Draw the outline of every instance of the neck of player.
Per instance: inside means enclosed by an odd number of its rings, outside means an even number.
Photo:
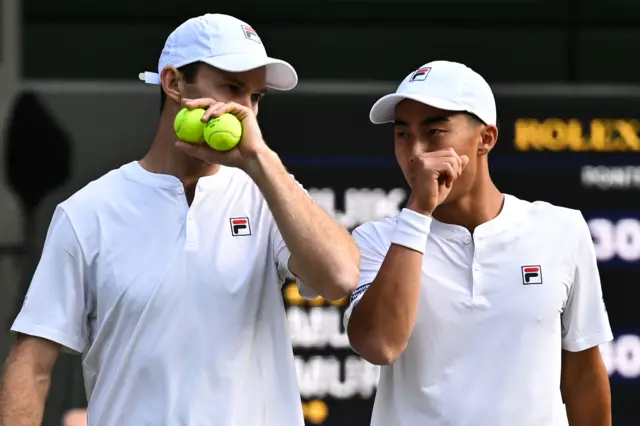
[[[504,196],[495,185],[489,176],[488,169],[485,169],[476,176],[475,183],[469,192],[456,200],[439,206],[433,213],[433,217],[439,221],[445,223],[458,225],[467,228],[472,234],[476,227],[493,219],[501,212],[504,202]]]
[[[199,178],[205,176],[213,175],[219,170],[220,166],[216,164],[209,164],[193,157],[189,156],[175,147],[177,139],[173,126],[174,117],[178,112],[171,105],[167,104],[161,115],[159,126],[150,149],[140,162],[140,165],[148,171],[152,173],[171,175],[176,177],[181,180],[187,192],[195,187]]]

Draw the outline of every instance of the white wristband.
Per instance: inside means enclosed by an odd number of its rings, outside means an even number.
[[[413,250],[424,254],[432,220],[431,216],[426,216],[409,209],[404,208],[398,216],[397,221],[393,235],[391,239],[391,243],[403,246]]]

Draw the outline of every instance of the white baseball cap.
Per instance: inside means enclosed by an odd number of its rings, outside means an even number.
[[[231,72],[242,72],[266,66],[266,72],[267,86],[278,90],[290,90],[296,86],[298,79],[295,69],[288,63],[281,60],[268,57],[264,46],[260,38],[250,25],[229,15],[219,14],[207,14],[187,20],[175,29],[168,37],[159,60],[157,73],[151,72],[140,73],[139,78],[149,84],[160,84],[160,73],[166,66],[173,66],[177,68],[196,62],[204,62],[218,69]]]
[[[410,99],[442,110],[467,112],[476,116],[486,124],[496,125],[497,116],[495,101],[491,88],[482,76],[463,64],[447,61],[433,61],[422,66],[407,76],[393,94],[389,94],[379,99],[373,106],[370,112],[371,123],[378,124],[393,122],[395,118],[395,109],[399,102],[405,99]]]

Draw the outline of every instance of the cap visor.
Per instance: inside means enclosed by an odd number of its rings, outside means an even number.
[[[267,74],[267,86],[279,90],[288,90],[292,89],[297,85],[298,79],[295,69],[287,62],[277,59],[246,54],[230,54],[204,59],[202,61],[216,68],[230,72],[243,72],[266,66]]]
[[[418,94],[404,93],[393,93],[385,96],[379,99],[372,107],[370,113],[370,121],[375,124],[383,124],[395,121],[395,108],[402,100],[409,99],[443,110],[454,111],[465,111],[466,109],[454,102],[434,97],[431,97]]]

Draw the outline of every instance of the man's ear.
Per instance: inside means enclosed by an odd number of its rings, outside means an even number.
[[[486,125],[481,134],[481,139],[480,143],[478,147],[478,155],[486,155],[492,150],[496,143],[498,138],[498,128],[494,125]]]
[[[175,67],[171,66],[166,66],[162,71],[160,75],[160,81],[162,88],[165,93],[167,98],[178,104],[182,102],[183,84],[182,77],[180,73]]]

